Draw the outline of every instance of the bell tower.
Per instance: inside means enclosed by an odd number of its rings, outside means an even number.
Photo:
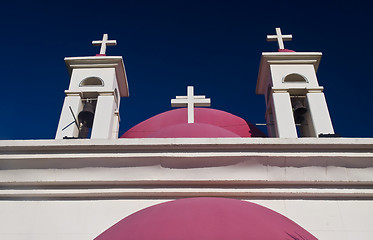
[[[277,40],[279,45],[278,52],[266,52],[262,53],[257,83],[256,93],[265,96],[266,106],[266,119],[269,137],[287,138],[327,136],[334,133],[332,124],[322,86],[319,86],[316,74],[322,54],[319,52],[297,52],[290,50],[284,48],[283,40],[291,40],[292,35],[282,35],[280,28],[276,28],[276,35],[268,35],[266,40],[270,41]]]
[[[66,57],[65,62],[71,77],[70,82],[69,89],[65,91],[65,97],[55,139],[87,138],[96,139],[107,139],[118,138],[119,123],[120,119],[119,113],[120,97],[129,97],[127,78],[122,57],[118,56],[106,56],[106,46],[116,45],[116,40],[108,40],[108,35],[104,34],[102,41],[92,41],[94,45],[100,44],[101,48],[100,53],[95,56],[87,57]]]

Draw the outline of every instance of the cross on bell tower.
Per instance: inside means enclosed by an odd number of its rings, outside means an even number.
[[[113,46],[117,45],[117,44],[116,40],[108,40],[108,34],[103,34],[103,36],[102,40],[98,40],[92,41],[92,45],[95,46],[101,46],[99,55],[98,53],[97,55],[100,56],[106,56],[106,46]]]
[[[267,35],[267,41],[277,41],[279,46],[279,49],[284,49],[284,41],[290,41],[292,40],[292,36],[291,34],[287,35],[282,35],[281,30],[281,28],[276,28],[276,35]]]

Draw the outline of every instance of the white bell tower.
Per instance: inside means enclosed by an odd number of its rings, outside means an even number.
[[[78,138],[107,139],[118,138],[119,123],[120,119],[119,115],[120,97],[127,97],[129,96],[127,79],[122,56],[106,56],[106,45],[116,45],[116,40],[108,40],[108,35],[104,34],[102,41],[92,41],[94,45],[101,44],[100,54],[90,57],[68,57],[64,59],[71,77],[70,82],[69,89],[64,92],[66,96],[64,102],[55,138],[60,139]]]
[[[267,108],[265,114],[268,130],[269,137],[288,138],[331,136],[334,132],[322,86],[319,86],[316,74],[322,54],[319,52],[295,52],[284,48],[283,40],[290,40],[293,35],[282,35],[281,31],[278,27],[276,30],[277,34],[267,36],[267,40],[270,41],[277,39],[279,46],[279,52],[266,52],[262,53],[256,91],[257,94],[265,95],[265,99]]]

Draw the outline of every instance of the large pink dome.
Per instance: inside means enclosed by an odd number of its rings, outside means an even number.
[[[221,198],[189,198],[164,203],[149,207],[139,211],[123,219],[98,236],[95,240],[186,240],[277,240],[288,239],[317,240],[314,236],[292,221],[284,216],[274,211],[256,204],[240,200]]]
[[[223,111],[209,108],[194,108],[195,123],[191,124],[187,123],[187,108],[180,108],[159,114],[140,123],[135,126],[122,135],[121,138],[167,138],[200,137],[212,138],[221,137],[265,137],[265,134],[262,132],[252,124],[237,116]]]

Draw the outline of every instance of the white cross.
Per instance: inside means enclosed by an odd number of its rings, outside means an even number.
[[[117,44],[116,40],[108,40],[108,34],[104,34],[102,40],[100,40],[92,41],[92,45],[96,46],[100,46],[101,45],[100,51],[100,55],[106,55],[106,46],[113,46],[117,45]]]
[[[187,89],[187,96],[176,96],[176,99],[172,99],[171,102],[171,106],[174,107],[183,107],[187,106],[188,108],[188,123],[194,123],[194,106],[209,107],[212,101],[208,98],[204,98],[206,97],[204,95],[194,96],[194,87],[192,86],[188,86]]]
[[[276,28],[276,35],[267,35],[267,41],[278,41],[279,49],[284,49],[284,45],[283,41],[290,41],[292,39],[292,35],[291,34],[287,35],[282,35],[281,30],[280,28]]]

